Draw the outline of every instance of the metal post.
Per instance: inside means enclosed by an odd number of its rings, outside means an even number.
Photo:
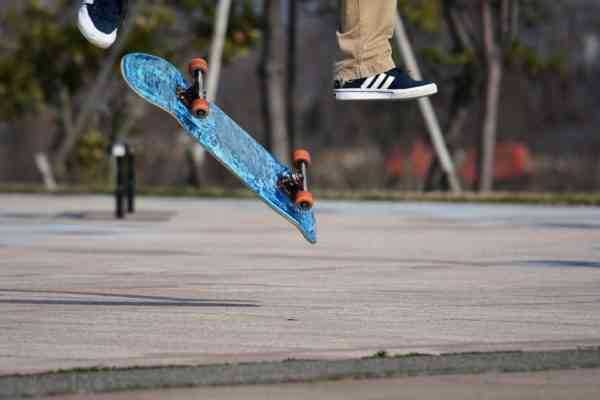
[[[215,31],[214,29],[210,55],[209,60],[209,67],[207,80],[205,89],[206,91],[206,98],[208,102],[214,102],[218,92],[218,87],[222,65],[223,52],[226,36],[231,6],[231,0],[220,0],[217,9]],[[204,158],[205,150],[202,146],[194,141],[192,145],[192,158],[196,167],[200,164],[201,160]]]
[[[53,192],[57,190],[57,186],[50,163],[46,154],[47,153],[36,153],[35,158],[35,163],[42,175],[45,186],[47,191]]]
[[[437,117],[430,99],[426,97],[418,100],[419,107],[423,116],[433,144],[441,165],[448,177],[451,189],[456,194],[460,193],[462,189],[444,139]],[[398,14],[397,18],[395,38],[399,49],[409,72],[413,74],[413,78],[419,80],[423,79],[411,45],[401,18]]]
[[[212,103],[216,98],[218,90],[218,85],[222,64],[222,58],[231,7],[231,0],[220,0],[219,3],[216,16],[216,23],[213,35],[212,45],[209,59],[210,67],[208,72],[207,89],[207,100]]]

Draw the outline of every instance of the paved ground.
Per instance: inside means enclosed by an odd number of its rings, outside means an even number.
[[[113,206],[110,197],[0,195],[0,375],[75,367],[186,364],[295,358],[332,359],[364,356],[383,349],[393,353],[555,349],[600,345],[600,209],[419,204],[322,203],[318,211],[320,243],[314,247],[305,243],[299,234],[262,204],[250,201],[141,198],[139,219],[122,222],[102,219]]]
[[[87,395],[80,395],[52,398],[52,400],[154,400],[158,399],[185,400],[207,399],[216,400],[262,400],[267,399],[290,400],[322,399],[333,400],[356,400],[437,399],[456,400],[483,399],[548,400],[561,399],[582,400],[597,400],[600,389],[600,370],[585,370],[581,371],[555,371],[531,374],[488,374],[476,376],[441,376],[362,381],[345,381],[325,383],[295,384],[263,386],[250,386],[167,390],[152,392],[131,392],[119,394]]]

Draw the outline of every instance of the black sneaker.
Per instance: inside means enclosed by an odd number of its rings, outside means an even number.
[[[125,13],[124,0],[82,0],[78,15],[78,28],[86,39],[96,46],[103,48],[109,48],[116,40],[117,36],[117,32]]]
[[[438,90],[437,85],[430,81],[415,81],[407,74],[399,68],[395,68],[390,71],[365,78],[342,82],[337,80],[334,85],[334,92],[337,100],[409,100],[434,95]]]

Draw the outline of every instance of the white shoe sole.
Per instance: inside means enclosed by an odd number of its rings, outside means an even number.
[[[437,93],[438,89],[436,84],[430,84],[424,86],[407,89],[393,90],[361,89],[335,89],[334,91],[337,100],[345,101],[350,100],[396,100],[400,101],[405,100],[412,100],[433,95]]]
[[[116,30],[109,34],[107,34],[96,29],[89,15],[87,7],[85,4],[80,7],[78,15],[78,21],[77,25],[82,35],[91,43],[103,49],[109,48],[116,41],[117,35],[117,30]]]

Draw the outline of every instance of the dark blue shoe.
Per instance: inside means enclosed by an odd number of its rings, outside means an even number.
[[[78,15],[78,28],[86,39],[95,45],[102,48],[108,48],[116,41],[118,29],[124,17],[125,9],[123,0],[82,0]]]
[[[437,85],[430,81],[416,81],[398,67],[389,71],[369,77],[344,82],[336,81],[334,85],[334,92],[337,100],[410,100],[433,95],[438,91]]]

